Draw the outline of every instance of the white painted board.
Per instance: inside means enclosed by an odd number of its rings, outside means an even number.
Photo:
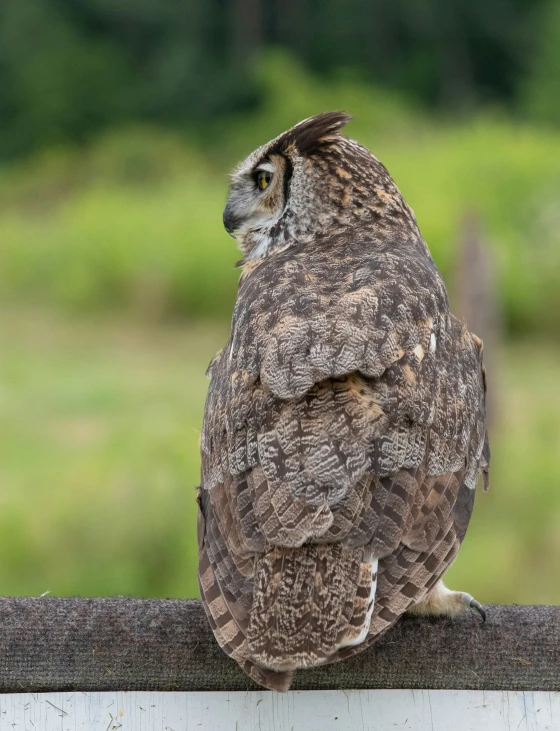
[[[357,691],[294,691],[281,695],[270,692],[134,692],[23,694],[0,694],[0,731],[212,731],[534,731],[560,731],[560,694],[544,692],[421,690],[361,690]]]

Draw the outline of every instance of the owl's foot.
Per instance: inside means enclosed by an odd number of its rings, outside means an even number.
[[[471,609],[476,610],[480,615],[484,623],[486,620],[486,613],[482,605],[468,593],[450,590],[444,585],[441,579],[423,600],[409,609],[408,612],[414,614],[438,616],[438,615],[451,616],[457,615]]]

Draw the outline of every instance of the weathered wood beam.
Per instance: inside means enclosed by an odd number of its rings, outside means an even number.
[[[186,691],[253,690],[258,689],[218,647],[207,624],[200,602],[193,600],[146,600],[127,598],[44,598],[0,598],[0,693],[29,692],[94,691]],[[432,689],[560,691],[560,606],[487,606],[488,619],[484,625],[474,613],[457,619],[404,618],[371,649],[348,661],[297,673],[293,689]]]

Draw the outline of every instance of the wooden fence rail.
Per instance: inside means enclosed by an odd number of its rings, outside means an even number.
[[[332,731],[473,731],[560,731],[560,607],[530,606],[489,606],[485,625],[474,614],[455,619],[404,618],[371,649],[348,661],[297,673],[293,691],[283,696],[258,689],[216,645],[199,602],[191,600],[0,598],[0,731],[191,731]]]
[[[0,692],[116,691],[235,691],[258,689],[218,647],[209,628],[200,603],[194,600],[145,600],[126,598],[0,598]],[[457,619],[404,618],[373,647],[348,661],[297,673],[293,688],[298,690],[399,688],[404,689],[430,689],[560,691],[560,607],[491,605],[484,625],[474,613]]]

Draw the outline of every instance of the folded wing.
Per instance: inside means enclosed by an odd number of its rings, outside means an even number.
[[[201,592],[216,627],[218,614],[227,631],[219,627],[218,640],[251,673],[273,673],[264,683],[279,688],[293,669],[327,662],[365,646],[429,590],[453,560],[469,520],[475,479],[484,465],[484,392],[480,343],[449,312],[444,286],[431,260],[380,252],[375,258],[365,243],[330,245],[296,248],[261,261],[242,276],[230,341],[213,363],[202,438],[202,510],[206,522],[201,531]]]

